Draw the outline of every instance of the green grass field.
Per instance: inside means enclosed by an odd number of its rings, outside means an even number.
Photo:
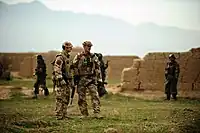
[[[28,97],[24,97],[24,95],[18,91],[12,91],[11,99],[0,100],[0,125],[1,133],[103,133],[104,129],[111,128],[117,129],[119,133],[167,133],[171,132],[178,133],[196,133],[200,132],[200,101],[196,100],[192,100],[180,98],[176,101],[164,101],[163,99],[151,100],[145,100],[132,97],[127,97],[119,95],[114,95],[110,94],[102,98],[101,99],[101,114],[105,117],[102,119],[95,119],[91,117],[88,119],[79,120],[80,113],[77,104],[77,99],[74,100],[74,106],[70,107],[68,111],[72,119],[68,120],[56,120],[56,117],[54,115],[55,99],[52,94],[47,97],[41,96],[37,99],[32,99]],[[1,84],[20,85],[29,87],[32,83],[32,81],[25,81],[15,80],[12,82],[1,82]],[[86,97],[88,98],[88,108],[91,116],[92,114],[92,110],[91,106],[90,97]]]
[[[33,88],[33,86],[35,82],[36,79],[23,79],[25,80],[19,79],[14,79],[10,81],[0,80],[0,85],[8,85],[17,86],[21,86],[31,88]],[[51,79],[49,77],[46,81],[47,87],[48,87],[52,88],[53,84]],[[121,82],[118,80],[108,80],[108,83],[111,84],[115,84]]]

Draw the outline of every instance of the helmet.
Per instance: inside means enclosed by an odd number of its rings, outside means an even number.
[[[103,56],[100,52],[98,55],[99,59],[102,59]]]
[[[169,57],[169,58],[173,58],[176,59],[175,55],[174,54],[170,54]]]
[[[89,41],[85,41],[81,44],[84,46],[90,46],[90,47],[94,45]]]
[[[65,49],[65,47],[71,47],[72,49],[73,46],[71,42],[65,41],[62,45],[62,49]]]
[[[37,55],[37,59],[42,59],[42,55]]]

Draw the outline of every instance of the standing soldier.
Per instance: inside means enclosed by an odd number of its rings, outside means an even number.
[[[70,97],[70,83],[72,80],[72,73],[71,68],[72,62],[70,53],[72,49],[73,46],[72,45],[70,42],[64,42],[64,43],[62,46],[63,50],[60,54],[56,55],[56,56],[55,60],[53,64],[54,64],[54,74],[56,82],[56,87],[57,85],[56,92],[56,115],[58,120],[64,119],[65,118],[69,118],[67,115],[67,107],[69,103]]]
[[[97,54],[99,55],[98,58],[100,62],[100,66],[102,78],[102,82],[104,83],[106,79],[106,70],[108,67],[108,61],[105,63],[103,59],[103,55],[101,53]]]
[[[35,90],[34,91],[35,96],[32,98],[37,98],[37,94],[39,94],[39,87],[41,86],[42,89],[43,87],[44,93],[45,96],[49,95],[49,91],[47,87],[46,86],[46,75],[47,77],[46,70],[46,65],[42,56],[43,55],[38,55],[37,58],[37,66],[35,70],[34,77],[36,74],[37,78],[36,81],[34,85]]]
[[[100,53],[95,53],[97,56],[100,62],[100,67],[102,79],[102,82],[98,82],[97,86],[99,97],[101,97],[105,95],[105,94],[109,94],[108,93],[106,90],[104,85],[108,83],[106,81],[105,83],[106,77],[106,70],[108,67],[108,60],[106,64],[103,59],[103,55]]]
[[[3,65],[0,61],[0,79],[3,74]]]
[[[171,94],[172,94],[173,99],[177,100],[177,96],[176,98],[177,92],[177,84],[179,76],[180,71],[179,64],[176,62],[174,54],[170,54],[169,57],[169,61],[168,61],[166,66],[165,69],[165,76],[166,80],[165,87],[165,93],[167,97],[167,100],[170,100]]]
[[[51,77],[53,85],[53,94],[55,94],[56,81],[54,69],[54,61],[52,62],[51,63],[53,67],[52,70],[53,68],[52,73],[52,77]]]
[[[97,118],[101,118],[103,117],[99,114],[100,112],[100,101],[97,90],[97,84],[98,80],[101,80],[100,71],[100,63],[97,56],[95,54],[91,53],[90,52],[92,46],[93,46],[91,42],[90,41],[86,41],[82,43],[84,50],[84,51],[74,57],[73,64],[75,68],[75,76],[79,75],[78,76],[80,77],[79,82],[77,89],[78,95],[78,102],[79,108],[81,112],[82,116],[81,118],[85,118],[89,115],[87,107],[86,96],[86,89],[88,89],[90,96],[91,94],[91,99],[93,107],[94,117]]]

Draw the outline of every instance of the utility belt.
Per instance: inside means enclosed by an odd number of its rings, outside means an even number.
[[[80,74],[79,77],[91,78],[95,76],[95,74]]]

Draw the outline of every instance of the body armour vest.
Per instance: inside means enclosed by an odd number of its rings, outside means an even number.
[[[95,67],[94,69],[94,63],[93,54],[87,55],[86,55],[82,53],[81,53],[78,58],[79,58],[78,65],[78,69],[80,77],[81,76],[87,75],[91,75],[91,76],[95,74],[94,71]]]
[[[71,69],[72,61],[70,54],[64,55],[66,54],[61,53],[57,55],[56,56],[56,57],[60,56],[63,58],[61,58],[63,62],[62,67],[62,71],[61,69],[62,73],[62,76],[66,79],[71,79],[73,77],[73,73]]]

